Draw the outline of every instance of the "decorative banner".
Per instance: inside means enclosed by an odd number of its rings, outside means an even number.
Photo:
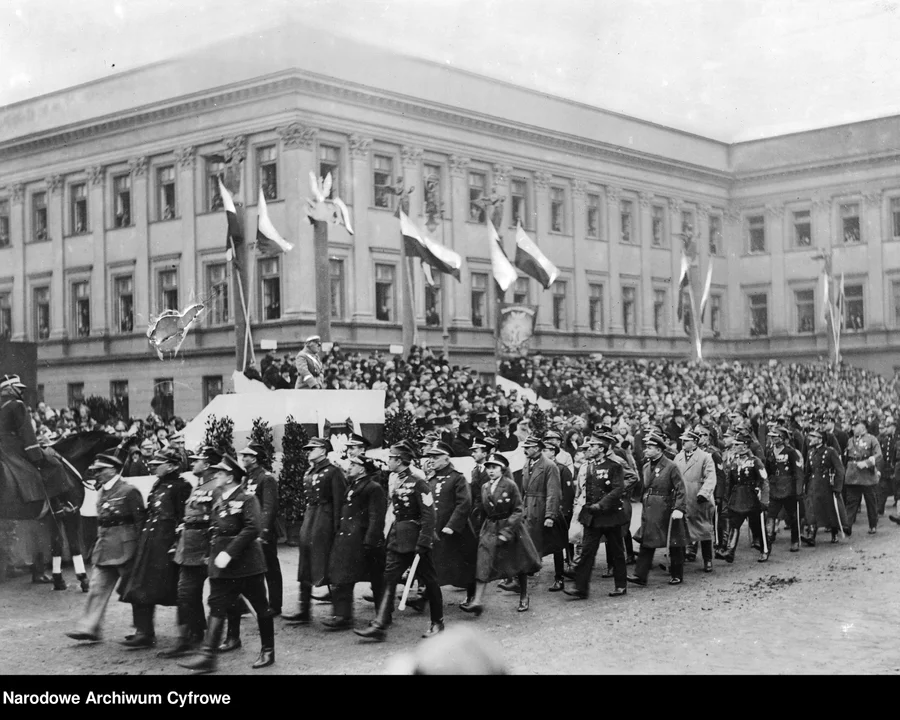
[[[517,391],[519,398],[522,398],[533,404],[537,404],[541,410],[546,410],[550,409],[554,406],[551,401],[538,397],[533,389],[524,387],[497,374],[496,379],[496,386],[508,394],[512,390]]]
[[[501,358],[523,357],[528,355],[530,348],[530,341],[534,331],[536,320],[537,306],[530,305],[502,303],[499,307],[499,315],[497,343],[497,355]]]

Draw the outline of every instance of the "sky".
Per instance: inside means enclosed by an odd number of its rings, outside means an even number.
[[[0,0],[0,106],[12,103],[189,52],[215,42],[287,22],[302,23],[325,32],[419,57],[729,143],[900,113],[900,0],[495,0],[82,0]]]

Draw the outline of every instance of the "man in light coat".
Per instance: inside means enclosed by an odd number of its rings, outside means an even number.
[[[317,355],[321,349],[321,338],[317,335],[312,335],[306,339],[304,347],[298,354],[296,358],[297,378],[295,389],[324,389],[323,374],[323,366]]]
[[[875,534],[878,521],[878,512],[876,494],[876,487],[878,483],[878,467],[882,461],[882,451],[877,439],[868,432],[864,417],[854,418],[853,427],[853,436],[848,442],[846,453],[847,457],[845,481],[846,505],[849,522],[852,530],[861,502],[864,497],[869,524],[869,534]]]
[[[716,479],[715,464],[711,454],[698,447],[699,436],[690,430],[681,435],[682,449],[676,456],[674,461],[680,472],[684,483],[686,508],[685,520],[691,541],[687,548],[685,560],[692,563],[696,558],[698,541],[701,550],[705,572],[712,572],[713,541],[715,534],[714,518],[715,506],[713,501],[716,487]]]

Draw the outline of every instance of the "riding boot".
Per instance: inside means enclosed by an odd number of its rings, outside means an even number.
[[[217,662],[216,651],[221,642],[226,620],[222,617],[210,616],[208,620],[208,630],[203,646],[196,656],[188,660],[180,661],[178,665],[199,673],[210,673],[215,671]]]
[[[735,552],[737,547],[740,536],[740,528],[729,528],[729,533],[727,543],[726,551],[723,558],[726,562],[731,563],[734,561]]]
[[[224,653],[239,649],[242,645],[240,634],[241,616],[239,608],[234,608],[229,613],[227,620],[227,631],[225,639],[217,648],[218,653]]]
[[[767,539],[768,549],[770,554],[776,537],[776,521],[773,517],[766,520],[766,526],[765,530]]]
[[[253,670],[269,666],[273,664],[275,660],[274,655],[274,619],[266,613],[257,617],[261,646],[260,654],[252,666]]]
[[[730,519],[726,516],[720,514],[719,537],[716,539],[718,544],[715,551],[715,559],[725,559],[728,545],[728,539],[730,535],[731,526]]]
[[[191,645],[189,637],[189,629],[187,625],[178,625],[178,635],[175,646],[168,650],[164,650],[157,653],[157,657],[166,659],[171,658],[180,657],[191,651]]]
[[[691,542],[686,548],[685,557],[685,561],[692,562],[696,560],[698,549],[698,542]]]
[[[299,612],[293,615],[281,615],[285,621],[295,624],[308,624],[311,620],[311,615],[310,611],[312,596],[312,584],[308,582],[300,582],[299,603]]]
[[[394,596],[396,589],[395,587],[384,587],[378,607],[376,618],[370,623],[368,627],[361,629],[354,629],[354,633],[362,637],[369,638],[380,641],[384,640],[385,634],[385,629],[392,623],[392,616]]]

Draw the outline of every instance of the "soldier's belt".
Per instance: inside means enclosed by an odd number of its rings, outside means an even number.
[[[134,516],[131,515],[127,516],[110,518],[102,518],[98,519],[98,526],[106,528],[134,524],[135,520]]]

